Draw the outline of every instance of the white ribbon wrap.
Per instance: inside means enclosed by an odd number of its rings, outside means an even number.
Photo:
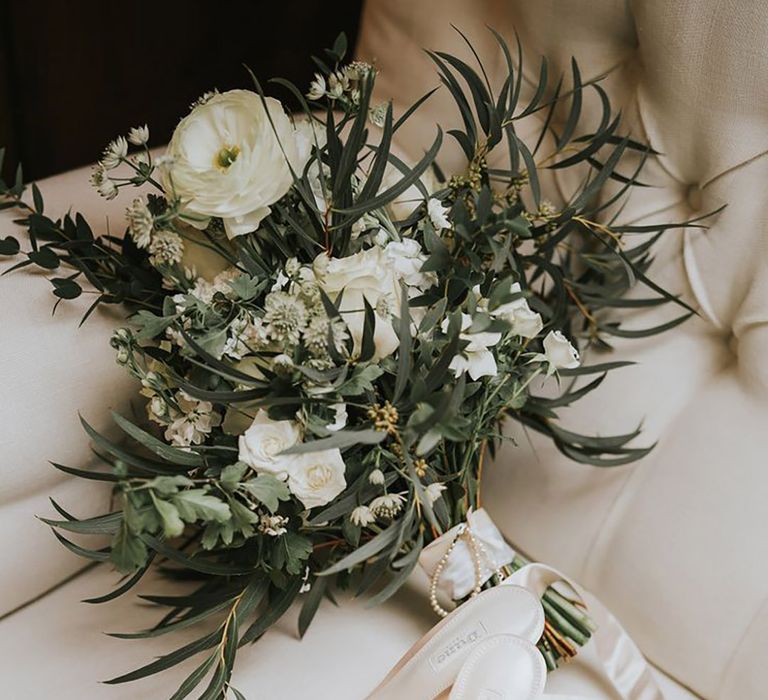
[[[484,509],[470,510],[467,515],[467,523],[477,541],[485,548],[487,556],[480,556],[480,585],[488,581],[496,569],[513,561],[515,552],[506,542],[498,529]],[[477,584],[476,578],[475,559],[466,540],[461,537],[456,543],[438,581],[438,591],[452,600],[461,600],[471,593]],[[448,531],[424,549],[419,558],[419,564],[431,578],[440,561],[459,535],[464,524],[460,524]]]
[[[548,587],[562,581],[587,605],[591,616],[599,629],[593,636],[596,654],[603,668],[604,677],[624,700],[665,700],[652,675],[649,665],[638,648],[617,620],[598,600],[557,570],[541,564],[529,564],[505,579],[501,585],[523,586],[541,598]],[[442,572],[438,590],[456,601],[471,593],[475,585],[475,562],[466,544],[461,539],[454,547]],[[480,509],[469,513],[467,523],[476,539],[480,540],[494,559],[495,567],[510,563],[515,553],[504,541],[498,529],[484,510]],[[429,576],[433,575],[439,562],[461,531],[457,525],[429,545],[421,554],[419,563]],[[482,570],[484,583],[492,575],[493,569],[486,565]]]

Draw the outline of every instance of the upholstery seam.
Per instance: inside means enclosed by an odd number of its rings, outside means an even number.
[[[77,570],[38,594],[32,598],[20,604],[14,608],[0,615],[0,623],[46,597],[50,594],[63,587],[99,565],[102,562],[92,562]]]

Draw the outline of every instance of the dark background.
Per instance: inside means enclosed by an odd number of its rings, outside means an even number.
[[[149,124],[152,146],[166,143],[176,123],[187,112],[189,104],[209,90],[253,86],[242,64],[248,64],[262,83],[275,76],[290,79],[305,93],[314,71],[309,57],[330,46],[340,31],[346,32],[351,50],[354,45],[363,0],[214,1],[144,0],[121,2],[86,0],[0,0],[0,145],[8,148],[3,174],[7,177],[20,159],[23,164],[25,180],[37,179],[96,161],[107,142],[135,125]]]

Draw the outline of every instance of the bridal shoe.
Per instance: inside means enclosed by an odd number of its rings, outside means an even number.
[[[524,588],[512,585],[502,585],[487,590],[460,606],[440,622],[403,657],[366,700],[495,700],[526,700],[539,697],[546,677],[543,661],[535,646],[544,629],[544,612],[536,595]],[[517,686],[528,688],[528,695],[521,694],[516,686],[510,688],[516,695],[494,689],[508,681],[507,669],[515,673]],[[482,688],[484,676],[489,674],[490,665],[501,667],[496,675],[488,675],[494,684]]]

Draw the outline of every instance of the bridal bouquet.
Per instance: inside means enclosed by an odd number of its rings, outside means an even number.
[[[11,236],[0,241],[2,255],[22,256],[17,265],[50,269],[56,303],[85,294],[94,296],[87,315],[102,304],[123,304],[132,314],[110,339],[119,364],[136,379],[142,415],[113,417],[126,439],[114,442],[82,421],[104,469],[54,465],[66,473],[112,485],[115,511],[82,520],[55,503],[62,519],[47,520],[64,546],[90,560],[110,563],[126,576],[118,588],[91,602],[107,601],[130,590],[153,565],[182,580],[198,580],[195,591],[148,599],[167,609],[156,627],[124,637],[151,637],[216,620],[199,639],[110,682],[121,683],[156,673],[197,654],[203,659],[173,697],[184,698],[208,678],[204,698],[224,697],[229,689],[237,648],[259,638],[298,600],[302,635],[334,585],[384,602],[408,579],[425,547],[478,511],[483,470],[503,436],[502,421],[510,418],[549,436],[561,451],[578,462],[610,466],[638,459],[648,450],[628,445],[638,432],[604,438],[575,434],[558,424],[556,412],[598,387],[607,372],[626,363],[581,364],[577,345],[607,349],[610,336],[647,336],[684,321],[689,310],[661,327],[627,330],[611,314],[616,307],[682,303],[646,277],[655,240],[664,230],[692,222],[644,227],[618,224],[609,218],[634,186],[650,149],[623,135],[599,84],[584,85],[574,63],[571,88],[551,90],[545,61],[536,90],[524,101],[520,68],[499,36],[509,75],[495,94],[480,73],[451,54],[430,52],[444,86],[454,98],[464,127],[448,132],[466,154],[467,170],[444,175],[434,162],[443,141],[440,129],[417,164],[405,163],[392,148],[398,130],[429,95],[401,114],[374,100],[375,66],[345,61],[343,36],[321,60],[307,95],[280,79],[295,113],[260,88],[206,94],[190,108],[161,156],[148,148],[148,127],[135,128],[108,144],[91,182],[108,200],[139,187],[127,210],[127,235],[95,235],[81,215],[50,219],[35,184],[27,201],[21,174],[13,186],[2,185],[2,207],[19,207],[32,247],[25,253]],[[585,642],[593,629],[587,612],[551,588],[545,598],[548,625],[539,646],[551,668]],[[501,560],[478,543],[478,575],[459,599],[494,584],[525,562],[514,554]],[[579,169],[583,183],[568,201],[556,206],[544,199],[538,173],[545,169]],[[594,89],[604,104],[600,123],[581,126],[582,93]],[[539,142],[524,144],[516,131],[521,120],[536,114],[544,118]],[[108,547],[88,548],[61,532],[112,537]],[[490,167],[488,157],[497,148],[506,152],[506,168]],[[625,301],[621,295],[638,281],[649,295]],[[657,234],[632,247],[628,235],[649,230]],[[619,169],[631,153],[631,169]]]

